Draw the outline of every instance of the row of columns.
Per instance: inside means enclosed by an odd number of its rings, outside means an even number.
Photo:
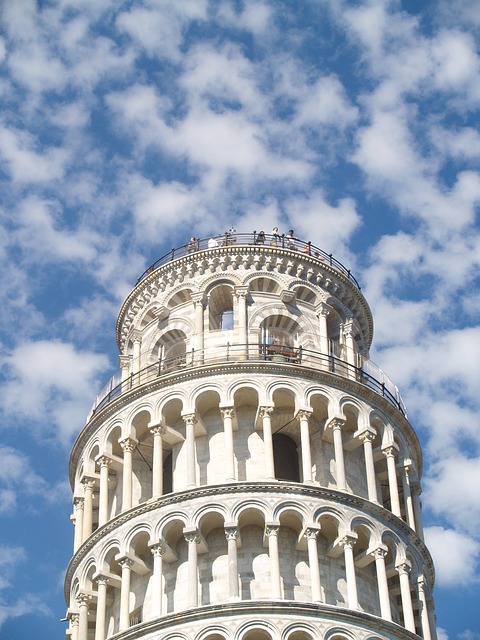
[[[104,453],[95,458],[100,470],[99,476],[86,476],[83,480],[84,496],[75,498],[75,537],[74,546],[75,550],[92,534],[94,489],[99,485],[98,526],[104,525],[108,519],[109,498],[108,477],[113,458]],[[410,527],[422,537],[421,514],[418,485],[412,487],[410,479],[411,464],[407,463],[400,468],[403,490],[405,519]],[[333,418],[326,424],[326,429],[331,431],[334,451],[337,487],[341,491],[348,491],[344,457],[343,428],[346,421],[342,418]],[[368,429],[358,436],[358,441],[363,447],[368,497],[371,502],[381,504],[381,496],[378,496],[373,448],[374,432]],[[299,422],[302,477],[305,484],[313,485],[311,448],[309,422],[311,411],[299,410],[296,415]],[[153,439],[152,484],[152,498],[163,495],[163,439],[166,429],[161,425],[153,425],[150,429]],[[220,407],[224,427],[225,457],[225,482],[236,482],[235,469],[233,421],[236,412],[233,406]],[[123,450],[122,511],[132,508],[133,454],[138,441],[130,436],[119,441]],[[273,438],[271,420],[274,406],[261,406],[259,412],[262,424],[265,452],[265,477],[267,481],[275,481]],[[396,446],[383,447],[382,452],[386,459],[386,463],[391,511],[402,519],[396,460]],[[195,437],[196,415],[192,413],[183,416],[185,424],[185,440],[187,464],[187,488],[197,487],[196,468]]]
[[[347,608],[359,610],[354,549],[357,536],[354,532],[346,532],[333,546],[343,550],[347,591]],[[198,562],[198,545],[202,537],[197,528],[184,528],[184,535],[188,548],[187,608],[197,608],[199,595]],[[267,522],[265,527],[270,565],[270,597],[275,600],[282,599],[280,560],[278,538],[280,526],[279,522]],[[312,602],[322,603],[323,599],[321,586],[317,539],[321,526],[317,523],[312,523],[305,528],[303,535],[306,539],[310,574]],[[375,563],[381,618],[392,622],[389,587],[385,560],[388,550],[383,544],[367,553]],[[240,601],[237,543],[239,534],[237,525],[226,523],[225,528],[228,558],[228,601]],[[160,540],[149,545],[153,556],[152,593],[152,619],[163,615],[162,606],[162,595],[163,557],[168,546],[164,541]],[[404,627],[415,634],[416,628],[409,575],[412,567],[406,559],[395,565],[399,581]],[[130,627],[130,595],[131,573],[134,563],[131,558],[121,557],[116,559],[121,568],[119,632]],[[98,586],[96,602],[95,640],[105,640],[108,575],[98,574],[94,577]],[[425,577],[419,576],[417,583],[417,595],[422,638],[432,640],[432,611],[429,605]],[[73,640],[88,640],[88,609],[92,596],[81,592],[77,598],[78,612],[72,620]]]

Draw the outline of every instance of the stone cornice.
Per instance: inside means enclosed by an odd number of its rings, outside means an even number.
[[[237,361],[193,367],[179,370],[157,378],[126,392],[113,400],[92,416],[78,436],[72,448],[69,465],[70,482],[73,491],[76,471],[80,455],[88,440],[107,419],[136,400],[156,391],[185,382],[205,377],[245,374],[247,380],[252,375],[270,375],[290,373],[297,379],[313,380],[319,383],[328,385],[340,391],[346,391],[363,399],[387,415],[393,415],[395,422],[407,438],[410,446],[415,455],[418,464],[417,471],[420,479],[422,474],[422,455],[419,440],[411,424],[399,410],[386,399],[369,387],[354,380],[329,372],[296,365],[293,370],[291,363],[280,363],[268,361]]]
[[[250,600],[221,604],[200,606],[170,614],[131,627],[124,631],[111,636],[112,640],[138,640],[150,634],[177,629],[180,633],[183,626],[196,623],[202,623],[206,619],[212,620],[230,616],[234,618],[267,619],[275,616],[279,619],[288,621],[297,616],[303,620],[308,619],[314,625],[333,625],[336,629],[340,625],[350,625],[357,630],[361,629],[367,638],[377,634],[392,640],[418,640],[419,636],[399,625],[368,613],[319,603],[312,603],[283,600]]]
[[[110,534],[115,532],[122,525],[138,517],[155,511],[160,508],[172,506],[178,507],[184,503],[190,504],[197,499],[218,499],[219,495],[262,494],[269,496],[283,494],[290,500],[296,495],[303,501],[307,498],[314,500],[321,500],[350,507],[357,510],[362,514],[367,514],[397,532],[422,554],[429,571],[430,584],[434,585],[434,567],[430,553],[421,538],[401,519],[386,509],[361,497],[348,493],[322,487],[279,481],[273,483],[265,482],[238,482],[230,484],[213,485],[176,492],[145,502],[118,515],[99,528],[82,544],[68,565],[65,580],[65,596],[67,603],[70,585],[74,572],[79,563],[96,544]]]
[[[236,244],[190,253],[161,265],[137,283],[125,300],[120,310],[116,326],[116,335],[119,351],[123,351],[125,340],[137,314],[160,291],[174,286],[180,280],[193,283],[206,272],[218,271],[219,274],[226,271],[227,265],[230,270],[243,269],[246,274],[251,274],[252,267],[259,272],[277,271],[290,277],[318,285],[333,297],[339,299],[352,311],[356,310],[355,316],[363,330],[365,343],[369,349],[373,335],[373,320],[370,308],[362,293],[343,271],[316,257],[298,251],[267,245]]]

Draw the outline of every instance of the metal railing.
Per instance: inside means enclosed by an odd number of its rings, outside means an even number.
[[[335,268],[345,276],[361,291],[361,288],[357,280],[344,265],[329,254],[309,242],[290,237],[284,234],[279,235],[258,233],[254,231],[250,233],[227,232],[207,239],[193,238],[190,242],[170,251],[148,267],[138,280],[137,284],[159,267],[181,257],[210,249],[234,245],[239,246],[274,247],[298,251],[300,253],[310,256]]]
[[[219,365],[229,363],[248,362],[280,364],[329,372],[355,381],[368,387],[386,399],[406,416],[406,408],[396,385],[376,364],[369,360],[360,368],[333,355],[320,353],[316,351],[281,345],[261,344],[254,345],[228,345],[202,350],[191,350],[183,355],[165,359],[145,367],[125,380],[114,385],[114,381],[118,380],[118,375],[113,377],[103,390],[108,390],[102,398],[100,393],[89,415],[88,419],[116,398],[132,389],[166,375],[184,370],[207,365]]]

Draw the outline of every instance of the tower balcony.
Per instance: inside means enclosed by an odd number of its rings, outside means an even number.
[[[406,407],[397,387],[391,379],[380,367],[370,360],[365,361],[361,366],[356,366],[336,356],[298,347],[272,344],[248,345],[237,344],[233,345],[226,345],[198,351],[194,350],[171,356],[147,366],[122,381],[119,373],[115,374],[106,384],[98,394],[88,416],[88,420],[111,402],[131,390],[176,373],[199,370],[204,373],[207,366],[218,367],[231,365],[250,367],[256,364],[260,370],[273,373],[275,369],[282,368],[285,374],[299,374],[302,370],[327,372],[342,379],[350,380],[367,387],[386,400],[406,417]]]

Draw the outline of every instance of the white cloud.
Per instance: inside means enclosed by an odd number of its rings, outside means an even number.
[[[41,340],[22,343],[3,359],[3,365],[7,379],[2,388],[0,395],[5,412],[9,419],[33,421],[44,425],[42,430],[37,432],[39,439],[57,438],[63,443],[67,443],[72,434],[77,432],[100,385],[98,376],[103,375],[108,368],[108,361],[105,355],[78,351],[72,344],[56,341]],[[4,426],[8,424],[5,417]]]
[[[480,553],[480,543],[465,535],[450,529],[446,529],[440,526],[425,528],[425,535],[426,543],[432,554],[436,569],[436,577],[438,586],[450,587],[470,585],[478,580],[475,572]]]

